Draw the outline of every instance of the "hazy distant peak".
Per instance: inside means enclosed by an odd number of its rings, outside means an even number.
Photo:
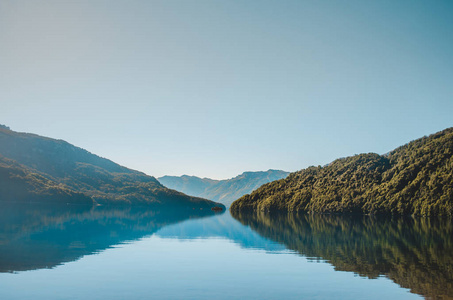
[[[282,170],[269,169],[266,171],[246,171],[239,175],[237,176],[244,175],[249,175],[266,174],[275,174],[273,173],[281,174],[290,173]]]
[[[251,192],[262,185],[271,181],[278,180],[286,177],[290,173],[280,170],[274,170],[270,169],[267,171],[248,171],[229,179],[221,180],[217,180],[206,178],[201,178],[194,176],[183,175],[181,176],[167,176],[159,177],[158,180],[165,186],[193,196],[202,197],[221,202],[227,206],[240,197]]]

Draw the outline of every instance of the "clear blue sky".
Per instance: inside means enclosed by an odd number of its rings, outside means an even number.
[[[154,176],[187,174],[221,179],[231,177],[248,170],[282,169],[293,171],[312,165],[323,165],[337,158],[364,152],[384,153],[411,140],[453,126],[453,1],[301,1],[230,1],[167,0],[157,1],[12,1],[0,1],[0,121],[13,129],[62,139],[126,166]]]

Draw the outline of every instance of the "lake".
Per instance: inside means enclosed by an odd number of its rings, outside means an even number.
[[[453,228],[451,220],[344,216],[249,213],[217,213],[192,210],[177,211],[167,208],[81,206],[5,205],[0,215],[0,299],[334,299],[407,299],[428,298],[453,299]]]

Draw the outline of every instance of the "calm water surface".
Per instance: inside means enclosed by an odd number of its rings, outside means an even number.
[[[4,208],[0,214],[0,299],[322,299],[380,299],[453,298],[453,260],[452,227],[450,221],[386,219],[304,215],[224,214],[196,211],[177,211],[169,209],[88,207],[48,207],[36,206]]]

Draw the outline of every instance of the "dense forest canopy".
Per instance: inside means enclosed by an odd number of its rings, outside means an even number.
[[[231,210],[294,211],[300,211],[324,213],[357,213],[376,214],[380,213],[403,214],[410,214],[427,216],[438,215],[453,215],[453,127],[432,135],[416,140],[398,148],[385,155],[379,155],[374,153],[362,154],[336,160],[326,166],[312,167],[290,174],[287,178],[269,183],[264,185],[252,193],[239,199],[232,204]]]

